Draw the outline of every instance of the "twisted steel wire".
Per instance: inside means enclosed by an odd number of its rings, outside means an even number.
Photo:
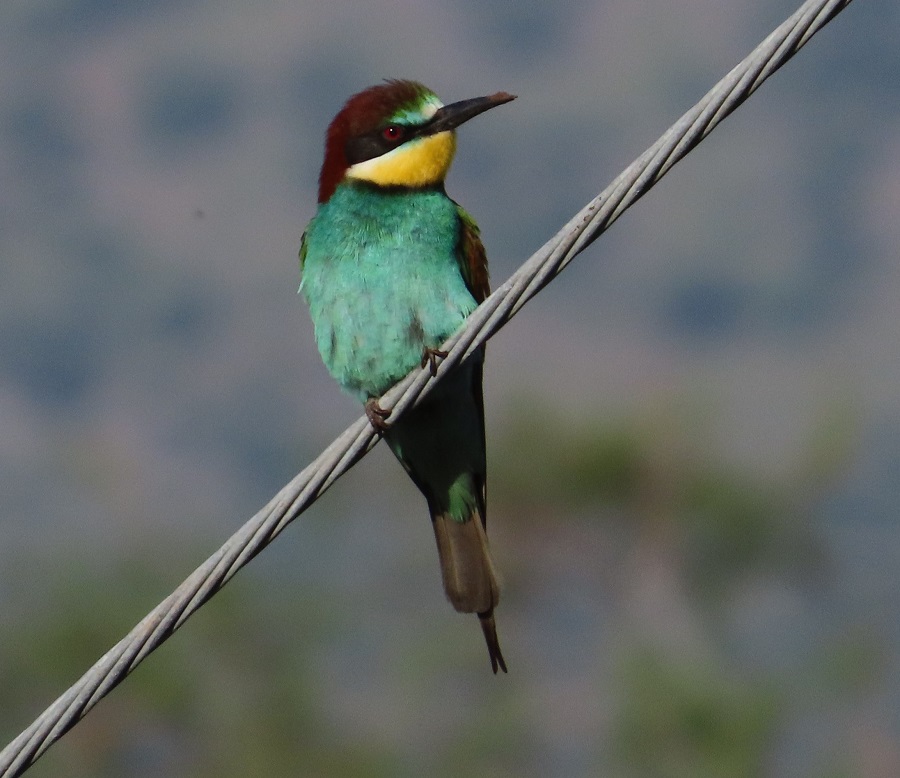
[[[414,371],[380,398],[381,407],[392,410],[389,424],[429,392],[434,383],[505,325],[520,309],[705,137],[852,0],[807,0],[661,137],[527,261],[470,316],[464,326],[441,347],[449,352],[433,378],[428,368]],[[12,778],[21,774],[154,650],[353,465],[378,441],[365,415],[356,421],[197,569],[0,753],[0,778]]]

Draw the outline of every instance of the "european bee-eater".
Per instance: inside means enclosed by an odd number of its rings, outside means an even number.
[[[485,111],[515,98],[504,93],[443,105],[432,91],[413,81],[394,80],[367,89],[350,98],[328,127],[324,161],[319,178],[318,211],[305,230],[300,249],[301,289],[309,305],[317,346],[327,368],[342,387],[363,401],[369,418],[427,500],[439,552],[445,593],[457,611],[478,614],[494,671],[506,669],[497,636],[493,613],[499,599],[499,588],[486,537],[485,434],[482,388],[483,348],[446,376],[420,404],[390,426],[384,421],[389,414],[378,406],[377,398],[416,366],[430,363],[433,371],[444,354],[437,349],[489,293],[487,260],[475,221],[445,193],[444,182],[455,152],[455,127]]]

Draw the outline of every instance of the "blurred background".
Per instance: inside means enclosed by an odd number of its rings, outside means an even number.
[[[491,538],[506,585],[497,617],[510,675],[493,678],[475,618],[456,615],[444,600],[425,503],[383,445],[377,448],[38,763],[33,776],[761,776],[894,776],[900,773],[900,309],[900,5],[876,0],[853,4],[489,344],[486,374]],[[142,0],[29,0],[0,7],[0,738],[8,742],[360,413],[321,366],[298,287],[297,248],[314,206],[324,129],[349,94],[387,77],[418,78],[449,102],[506,89],[520,99],[463,127],[447,191],[478,218],[498,284],[792,11],[800,0],[686,0],[647,6],[623,0],[369,2]]]

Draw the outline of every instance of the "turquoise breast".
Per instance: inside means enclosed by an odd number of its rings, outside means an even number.
[[[440,190],[414,191],[377,189],[369,184],[343,183],[310,223],[305,233],[301,291],[307,300],[314,325],[316,343],[327,368],[343,388],[364,400],[381,394],[420,363],[425,347],[437,347],[463,323],[476,304],[461,274],[456,254],[461,226],[456,205]]]

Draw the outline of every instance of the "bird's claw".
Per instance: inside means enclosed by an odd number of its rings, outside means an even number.
[[[421,361],[421,367],[423,368],[428,364],[430,367],[431,376],[436,376],[439,364],[439,360],[443,360],[447,357],[449,352],[427,347],[423,350],[423,355]]]
[[[392,410],[382,408],[378,403],[376,398],[369,398],[365,403],[365,412],[368,419],[373,428],[379,433],[383,434],[388,429],[385,421],[391,414]]]

